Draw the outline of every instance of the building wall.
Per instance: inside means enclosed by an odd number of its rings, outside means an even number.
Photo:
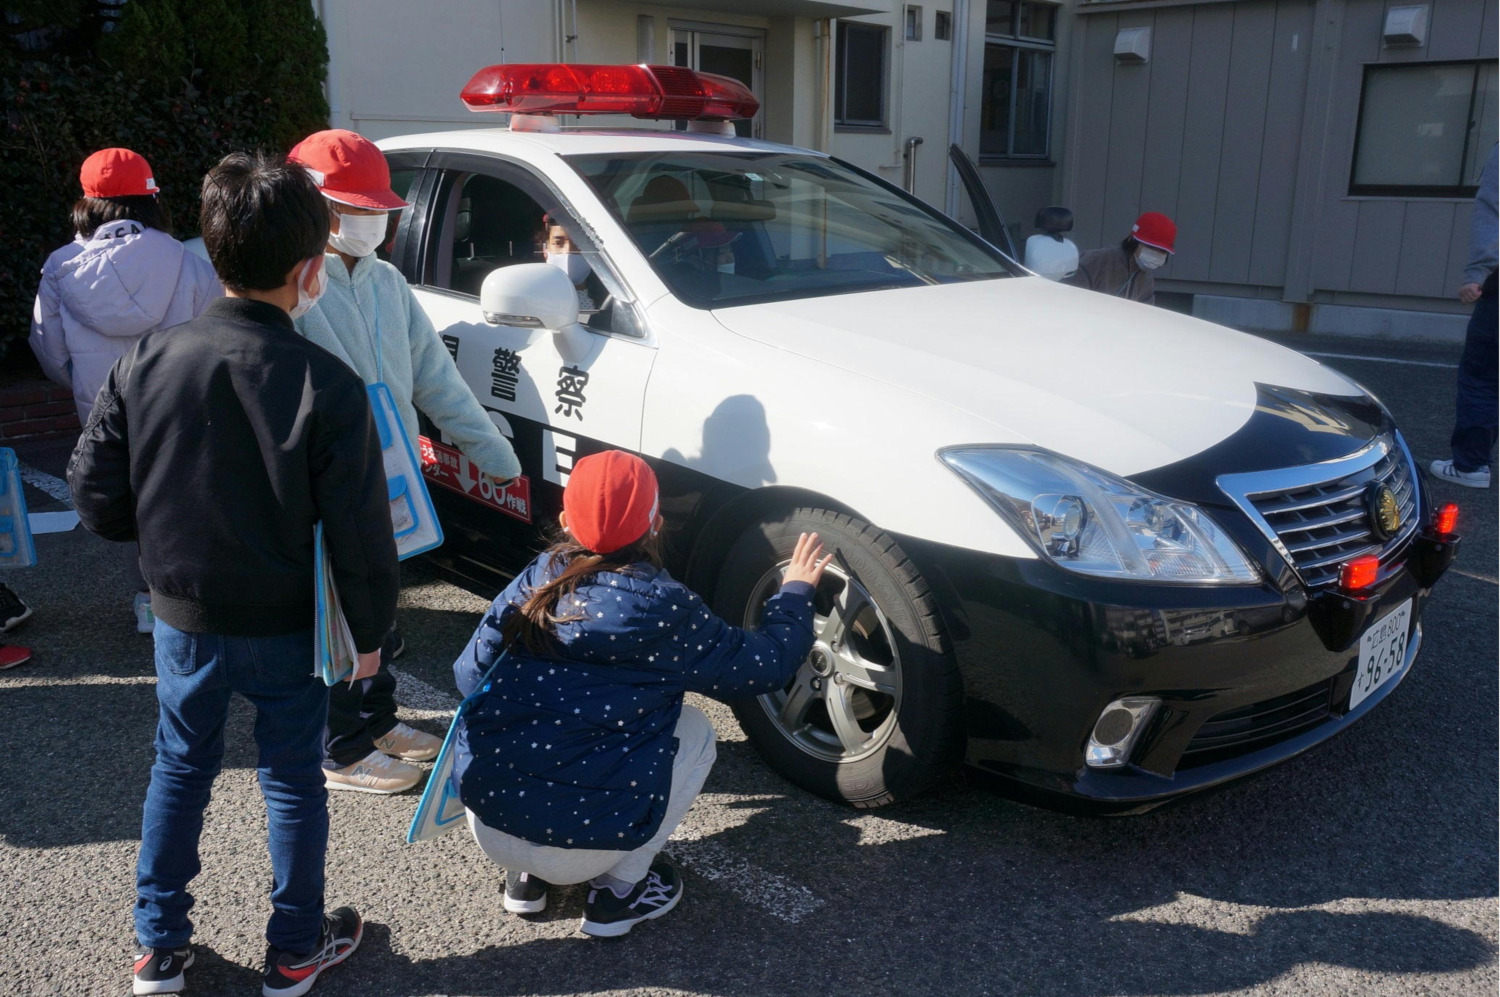
[[[1469,199],[1354,197],[1348,191],[1364,66],[1371,63],[1494,58],[1496,5],[1490,0],[1432,0],[1430,38],[1420,50],[1383,48],[1381,35],[1387,3],[1380,0],[1205,0],[1167,4],[1096,0],[1077,5],[1072,45],[1073,81],[1063,197],[1076,214],[1075,240],[1084,248],[1119,240],[1141,210],[1164,211],[1179,223],[1177,254],[1157,278],[1162,289],[1326,305],[1365,305],[1454,313],[1466,246]],[[1146,65],[1116,65],[1112,45],[1120,28],[1151,27],[1151,57]]]

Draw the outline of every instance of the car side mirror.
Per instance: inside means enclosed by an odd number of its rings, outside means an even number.
[[[490,324],[549,330],[557,337],[559,351],[570,360],[577,360],[587,353],[591,340],[588,332],[579,323],[579,303],[576,289],[562,270],[547,263],[526,263],[497,268],[486,276],[480,291],[480,306],[483,319]]]

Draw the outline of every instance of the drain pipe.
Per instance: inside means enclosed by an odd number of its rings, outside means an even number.
[[[952,71],[950,79],[950,100],[949,143],[964,148],[969,22],[969,0],[953,0]],[[950,161],[946,171],[947,179],[945,205],[945,213],[952,218],[958,218],[961,184],[955,167]]]
[[[922,137],[913,136],[906,139],[903,148],[904,174],[904,187],[907,193],[915,194],[917,148],[924,142]]]

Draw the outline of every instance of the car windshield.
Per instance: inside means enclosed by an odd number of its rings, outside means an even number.
[[[999,278],[1016,273],[996,249],[919,202],[838,161],[812,155],[708,152],[573,155],[566,160],[589,182],[676,296],[692,306],[706,308],[849,292]]]

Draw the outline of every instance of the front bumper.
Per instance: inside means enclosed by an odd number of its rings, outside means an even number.
[[[1099,813],[1136,812],[1270,767],[1320,743],[1356,722],[1391,694],[1409,672],[1421,644],[1421,615],[1433,586],[1454,557],[1457,539],[1418,537],[1411,543],[1404,565],[1359,599],[1324,590],[1310,595],[1299,585],[1199,587],[1139,584],[1081,577],[1043,561],[1012,559],[903,539],[939,598],[965,682],[967,763],[973,771],[998,779],[1019,796],[1058,809]],[[1109,702],[1128,695],[1155,695],[1163,701],[1122,769],[1091,769],[1084,764],[1084,751],[1094,724]],[[1408,599],[1413,601],[1406,656],[1399,674],[1348,710],[1363,630]]]

